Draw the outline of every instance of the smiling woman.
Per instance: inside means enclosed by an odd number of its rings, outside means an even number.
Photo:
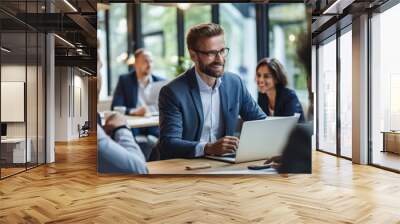
[[[258,98],[258,103],[264,112],[269,116],[292,116],[296,113],[300,114],[299,122],[305,122],[304,115],[302,105],[301,105],[295,92],[287,87],[288,84],[287,79],[287,74],[282,64],[276,59],[263,58],[258,64],[256,68],[256,80],[258,87],[259,91]]]

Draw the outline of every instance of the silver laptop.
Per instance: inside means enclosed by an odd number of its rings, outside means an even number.
[[[260,160],[266,159],[275,156],[281,155],[289,137],[290,133],[296,124],[300,116],[296,114],[296,115],[289,117],[273,117],[262,120],[244,122],[242,129],[238,148],[235,154],[219,156],[206,156],[206,158],[214,159],[233,163],[237,163]]]

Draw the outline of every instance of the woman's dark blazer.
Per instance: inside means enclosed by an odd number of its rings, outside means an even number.
[[[299,122],[304,122],[304,113],[300,102],[295,92],[295,91],[292,90],[285,87],[279,87],[275,90],[277,90],[276,100],[275,105],[274,116],[293,116],[295,112],[300,114]],[[268,108],[269,104],[268,98],[267,95],[259,92],[258,95],[258,104],[265,113],[270,117],[270,113]]]

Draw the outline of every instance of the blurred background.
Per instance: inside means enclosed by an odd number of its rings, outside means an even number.
[[[256,99],[257,89],[255,81],[255,68],[258,60],[264,57],[274,57],[280,60],[287,70],[289,83],[288,87],[295,90],[306,112],[308,105],[308,98],[305,72],[295,52],[298,44],[298,35],[307,30],[306,7],[304,3],[273,3],[267,4],[245,3],[221,3],[217,4],[201,3],[145,3],[139,4],[123,3],[98,4],[97,20],[98,18],[97,36],[100,41],[100,52],[103,65],[101,73],[104,79],[99,101],[98,111],[109,109],[110,100],[120,75],[126,73],[131,69],[134,62],[133,52],[137,49],[143,47],[150,51],[153,55],[154,67],[153,73],[171,80],[191,66],[185,42],[186,33],[191,26],[201,23],[212,22],[221,24],[225,30],[225,36],[226,46],[230,48],[230,52],[227,58],[226,70],[241,75],[252,95]]]

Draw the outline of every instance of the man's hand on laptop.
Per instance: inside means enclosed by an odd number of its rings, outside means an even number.
[[[219,139],[214,143],[207,143],[204,149],[205,154],[210,155],[222,155],[228,153],[234,153],[238,147],[239,143],[239,139],[237,137],[231,136],[226,136]]]

